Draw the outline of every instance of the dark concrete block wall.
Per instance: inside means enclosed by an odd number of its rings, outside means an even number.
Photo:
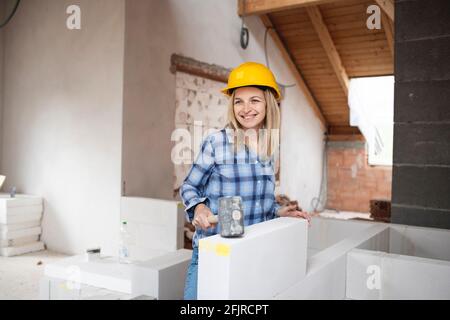
[[[403,224],[450,229],[450,0],[395,0],[395,73],[394,148],[392,191],[392,222]]]

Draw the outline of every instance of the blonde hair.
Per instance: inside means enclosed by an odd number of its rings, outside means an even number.
[[[262,128],[267,130],[259,130],[258,152],[258,156],[264,159],[270,158],[274,156],[276,161],[278,160],[279,144],[280,114],[279,105],[274,95],[270,89],[264,89],[264,96],[266,104],[266,114]],[[235,139],[238,149],[246,145],[245,138],[240,140],[243,128],[236,118],[234,111],[234,104],[235,92],[234,90],[230,97],[228,108],[228,123],[227,127],[234,130],[237,134],[235,134]]]

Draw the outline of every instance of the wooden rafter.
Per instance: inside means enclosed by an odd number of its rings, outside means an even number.
[[[335,46],[327,27],[323,19],[320,11],[317,6],[313,6],[305,8],[309,16],[319,38],[323,46],[335,73],[341,86],[344,91],[346,96],[348,96],[349,79],[340,57]]]
[[[380,6],[383,11],[391,20],[392,21],[394,21],[394,4],[393,0],[375,0],[378,5]]]
[[[172,54],[171,58],[171,62],[170,71],[173,73],[177,72],[182,72],[198,76],[212,80],[227,83],[229,74],[230,74],[231,70],[217,65],[204,63],[191,58],[190,58],[175,54]]]
[[[342,1],[344,0],[239,0],[238,8],[239,8],[239,16],[259,15],[266,14],[272,12],[297,8],[312,5],[316,5],[326,3]]]
[[[267,15],[261,15],[260,17],[262,21],[266,28],[269,28],[269,34],[274,41],[277,47],[280,51],[285,61],[293,74],[294,74],[297,84],[303,92],[307,100],[312,107],[314,112],[321,122],[325,130],[327,126],[327,122],[322,112],[315,99],[311,93],[303,78],[288,51],[285,46],[274,27],[270,19]]]
[[[359,134],[352,135],[344,134],[332,134],[327,136],[328,137],[328,141],[365,141],[365,139],[363,135]]]
[[[365,139],[358,128],[357,127],[343,126],[329,126],[328,130],[328,134],[327,136],[329,141],[365,141]]]
[[[394,56],[394,36],[393,23],[383,11],[381,16],[382,20],[382,25],[384,29],[389,48],[391,52],[392,56]]]

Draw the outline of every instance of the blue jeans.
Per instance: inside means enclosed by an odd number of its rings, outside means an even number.
[[[197,290],[198,268],[198,248],[194,246],[193,250],[191,262],[187,270],[185,285],[184,294],[184,300],[197,300]]]

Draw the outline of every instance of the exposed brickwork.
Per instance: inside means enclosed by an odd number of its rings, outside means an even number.
[[[392,167],[386,166],[370,166],[368,163],[366,149],[362,146],[353,146],[351,145],[344,147],[334,147],[329,145],[327,150],[328,182],[328,189],[327,208],[343,211],[370,212],[370,200],[375,199],[382,199],[391,200]]]

